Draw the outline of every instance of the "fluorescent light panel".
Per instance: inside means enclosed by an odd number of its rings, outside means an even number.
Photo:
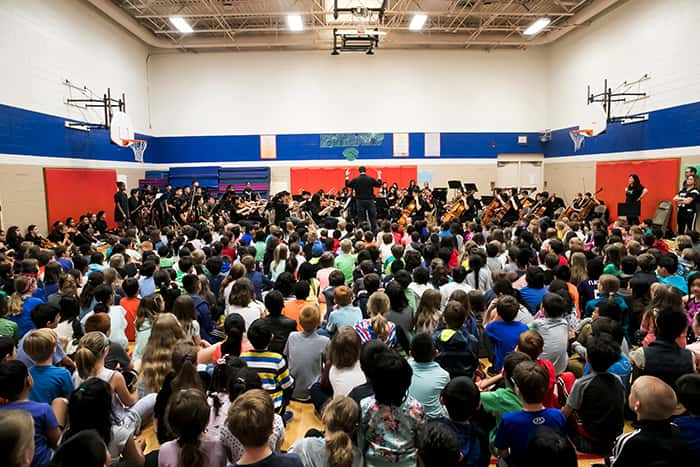
[[[192,33],[193,29],[189,23],[183,18],[178,16],[173,17],[168,18],[172,24],[176,29],[182,33]]]
[[[529,26],[523,33],[524,35],[531,36],[535,35],[539,33],[546,27],[551,23],[551,18],[543,17],[538,19]]]
[[[421,30],[424,26],[427,20],[427,15],[423,14],[415,14],[411,21],[409,26],[409,30],[413,31],[417,31]]]
[[[289,30],[297,32],[299,31],[303,31],[304,27],[303,21],[301,15],[297,14],[289,14],[287,17],[287,23]]]

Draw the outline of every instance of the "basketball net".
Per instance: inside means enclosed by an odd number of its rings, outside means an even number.
[[[145,151],[147,147],[147,140],[132,140],[128,142],[128,146],[132,149],[136,161],[141,163],[145,160],[143,158]]]
[[[582,148],[585,138],[592,136],[593,132],[592,130],[572,130],[568,132],[574,144],[574,152],[576,152]]]

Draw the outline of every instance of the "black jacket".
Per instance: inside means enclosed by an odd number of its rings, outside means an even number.
[[[297,325],[296,321],[284,316],[268,316],[262,319],[262,320],[273,335],[273,339],[268,348],[269,351],[282,354],[284,350],[288,337],[290,333],[296,331]]]
[[[642,420],[633,424],[635,430],[621,435],[617,438],[611,459],[611,467],[635,467],[644,466],[665,467],[690,466],[694,465],[688,454],[686,443],[677,427],[667,420],[657,421]]]
[[[381,188],[381,180],[377,180],[365,174],[361,174],[350,181],[346,179],[345,186],[354,189],[358,200],[374,200],[374,188]]]

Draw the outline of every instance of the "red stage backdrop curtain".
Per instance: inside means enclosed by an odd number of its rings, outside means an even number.
[[[649,190],[648,194],[642,199],[640,221],[646,218],[652,218],[660,201],[671,200],[679,188],[679,170],[680,160],[676,158],[668,159],[610,162],[597,162],[596,167],[596,190],[603,188],[602,192],[598,195],[598,199],[603,200],[610,210],[611,219],[615,219],[617,215],[617,204],[625,202],[625,190],[628,184],[628,178],[630,174],[638,174],[641,184]],[[676,221],[672,220],[672,226]]]
[[[44,175],[48,223],[50,230],[54,222],[59,221],[64,222],[67,217],[74,217],[78,221],[79,216],[88,212],[96,213],[101,210],[105,210],[108,224],[111,228],[115,225],[113,216],[114,206],[113,197],[116,190],[116,170],[86,169],[56,169],[44,168]]]
[[[290,176],[291,178],[291,194],[298,194],[303,190],[313,193],[321,189],[327,191],[333,187],[337,192],[344,186],[345,168],[331,168],[311,167],[309,168],[292,168]],[[367,166],[367,175],[377,178],[377,170],[382,170],[382,180],[386,182],[388,187],[395,182],[401,187],[407,187],[411,179],[417,180],[417,166],[395,166],[389,167]],[[350,167],[350,178],[353,178],[359,174],[358,167]]]

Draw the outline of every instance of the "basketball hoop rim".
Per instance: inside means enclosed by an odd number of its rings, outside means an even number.
[[[125,147],[126,146],[133,143],[145,143],[148,141],[141,139],[122,139],[122,143]]]
[[[594,132],[592,129],[579,129],[575,130],[570,130],[570,134],[581,134],[590,137],[592,137]]]

